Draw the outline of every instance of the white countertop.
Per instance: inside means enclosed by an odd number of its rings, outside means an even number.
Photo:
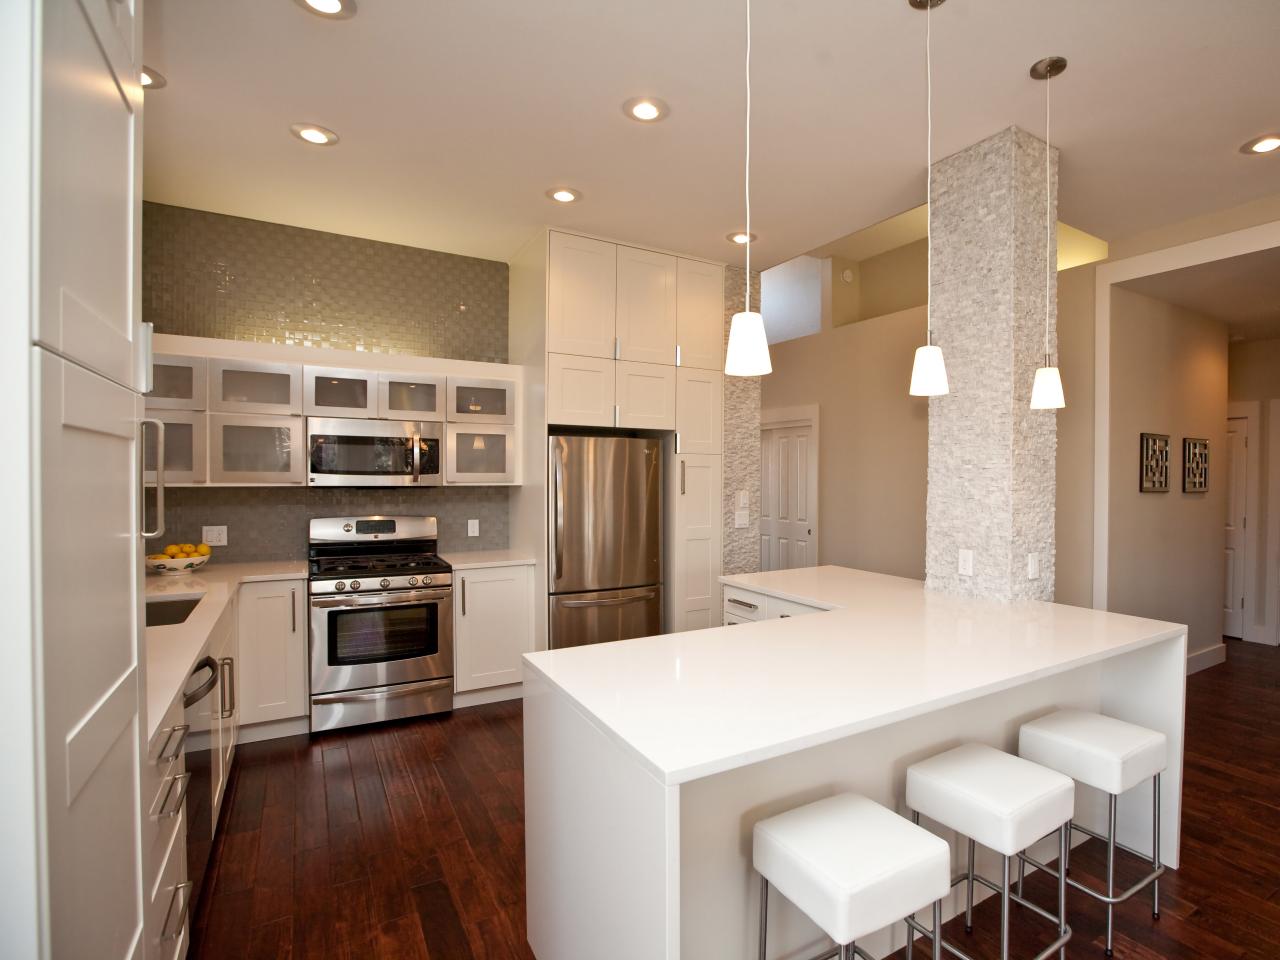
[[[503,549],[499,550],[460,551],[441,554],[442,558],[456,570],[463,570],[487,567],[533,565],[537,561],[526,552]]]
[[[1185,634],[1185,626],[1070,606],[1028,601],[1009,603],[959,598],[925,591],[922,582],[843,568],[823,567],[723,578],[723,582],[817,606],[841,607],[823,613],[524,655],[526,664],[575,702],[607,734],[630,750],[664,783],[677,784],[825,743],[1049,676]]]
[[[188,676],[204,649],[210,633],[241,583],[277,580],[306,580],[308,566],[304,561],[242,563],[218,563],[215,558],[197,573],[168,577],[152,574],[146,574],[144,588],[146,598],[186,599],[199,597],[201,601],[182,624],[149,627],[145,629],[148,741],[155,734],[167,709],[186,684]]]

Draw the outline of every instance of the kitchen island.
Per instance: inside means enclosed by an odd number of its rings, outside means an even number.
[[[526,655],[524,724],[529,943],[540,960],[584,960],[603,956],[641,960],[737,960],[755,953],[759,880],[751,870],[751,829],[757,820],[842,790],[856,790],[902,813],[906,766],[964,741],[980,741],[1013,751],[1019,724],[1063,705],[1099,711],[1165,732],[1171,749],[1163,794],[1162,858],[1173,869],[1178,861],[1186,628],[1180,625],[1043,602],[1000,603],[931,593],[920,582],[834,566],[721,578],[724,586],[821,609],[801,616]],[[818,929],[779,896],[770,902],[771,957],[801,957],[825,942]],[[1140,851],[1150,851],[1150,791],[1140,786],[1120,801],[1120,840]],[[1082,787],[1077,792],[1077,820],[1099,829],[1106,804]],[[859,944],[878,956],[903,945],[902,925]],[[990,853],[978,864],[989,876],[997,859]]]

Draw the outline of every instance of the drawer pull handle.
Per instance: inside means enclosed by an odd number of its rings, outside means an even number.
[[[181,753],[190,729],[190,725],[185,723],[171,727],[156,763],[166,763],[175,760]],[[177,734],[177,742],[170,746],[175,734]]]
[[[185,881],[176,885],[168,908],[162,929],[161,942],[168,942],[178,938],[186,922],[190,905],[190,893],[192,886],[192,881]],[[177,918],[176,928],[170,931],[170,923],[173,913],[174,906],[180,895],[182,899],[182,908]]]
[[[781,613],[779,616],[780,619],[785,618],[789,618],[793,615],[786,613]]]
[[[759,609],[758,605],[735,597],[729,597],[726,602],[733,604],[752,610],[757,610]]]
[[[171,779],[166,790],[159,810],[156,815],[157,820],[173,818],[181,812],[189,786],[192,774],[188,771]],[[169,805],[169,801],[174,791],[174,786],[180,784],[177,796],[171,808]]]

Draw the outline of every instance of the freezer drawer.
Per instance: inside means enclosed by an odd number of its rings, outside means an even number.
[[[655,635],[662,632],[662,589],[660,585],[646,587],[550,596],[550,628],[549,645],[552,649]]]

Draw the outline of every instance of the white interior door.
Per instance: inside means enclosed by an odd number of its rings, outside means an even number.
[[[1224,575],[1224,635],[1241,639],[1244,634],[1244,607],[1246,586],[1245,547],[1247,488],[1247,420],[1243,418],[1231,418],[1227,420],[1226,467],[1227,494],[1226,537]]]
[[[813,426],[809,423],[765,427],[762,431],[762,509],[760,528],[761,570],[773,570],[817,565],[817,452]]]

